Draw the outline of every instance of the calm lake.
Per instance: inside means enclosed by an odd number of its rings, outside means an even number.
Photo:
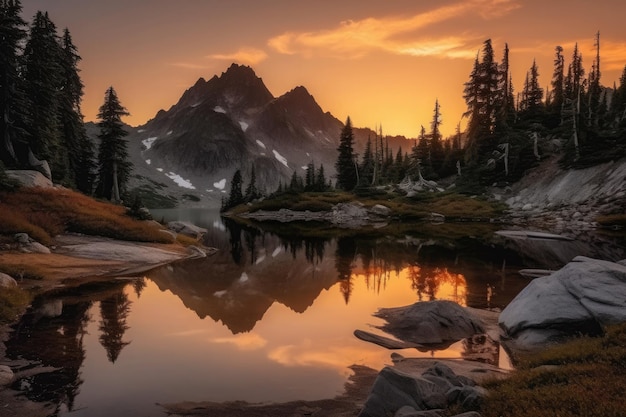
[[[185,401],[231,401],[268,402],[331,398],[341,393],[354,364],[379,369],[390,362],[390,351],[353,337],[356,328],[377,333],[381,321],[371,315],[382,307],[396,307],[427,300],[444,299],[475,308],[503,308],[529,281],[517,273],[522,268],[558,268],[576,255],[615,257],[624,252],[609,241],[571,242],[539,241],[523,243],[494,236],[495,226],[463,225],[408,225],[389,234],[374,230],[361,235],[351,231],[332,231],[320,228],[315,237],[303,238],[302,230],[292,224],[270,230],[239,226],[213,212],[198,210],[168,210],[153,212],[156,220],[186,219],[209,229],[205,243],[220,250],[208,258],[181,262],[147,272],[140,277],[122,277],[109,283],[92,284],[70,290],[58,289],[37,299],[28,314],[16,325],[7,346],[8,357],[34,361],[60,370],[26,378],[17,386],[31,399],[55,404],[59,416],[147,416],[164,415],[158,404]],[[443,351],[399,351],[407,357],[470,357],[473,345],[464,340]],[[505,351],[497,346],[489,361],[504,367],[510,367]]]

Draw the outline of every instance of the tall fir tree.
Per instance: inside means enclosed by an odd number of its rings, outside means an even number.
[[[242,189],[243,185],[243,180],[241,170],[237,169],[233,175],[231,182],[229,197],[225,207],[223,208],[228,209],[234,207],[244,202],[244,198]]]
[[[556,115],[559,119],[559,125],[561,122],[560,117],[565,101],[565,93],[564,89],[565,77],[565,62],[563,54],[563,48],[560,46],[556,46],[555,49],[554,68],[553,75],[551,82],[552,92],[550,99],[550,103],[548,110],[551,115]]]
[[[244,197],[244,201],[250,202],[260,197],[260,194],[257,187],[256,180],[256,175],[254,166],[252,166],[250,176],[250,180],[246,188]]]
[[[0,0],[0,159],[6,166],[17,167],[27,162],[27,151],[29,143],[29,133],[26,127],[30,125],[28,113],[28,105],[23,82],[20,76],[20,71],[23,43],[26,37],[26,23],[21,17],[22,8],[20,0]]]
[[[544,93],[542,88],[540,87],[538,78],[539,76],[538,68],[534,59],[533,61],[533,65],[527,74],[520,104],[520,116],[527,120],[536,121],[542,116],[542,112],[544,108],[543,97]]]
[[[600,59],[600,33],[599,30],[596,34],[594,41],[594,46],[596,49],[596,55],[593,62],[591,71],[589,74],[588,86],[589,85],[587,105],[587,126],[591,126],[598,127],[601,113],[602,87],[600,82],[601,78]]]
[[[125,138],[128,133],[125,129],[121,117],[129,115],[127,110],[123,107],[113,87],[109,87],[106,92],[104,102],[100,108],[97,116],[99,120],[98,125],[100,131],[99,136],[100,142],[98,156],[98,178],[96,188],[96,196],[117,202],[121,202],[121,196],[126,190],[127,184],[130,177],[132,166],[128,158],[127,142]]]
[[[437,98],[433,112],[433,118],[431,123],[430,146],[430,164],[434,173],[437,173],[442,167],[445,156],[443,144],[443,138],[441,134],[440,127],[442,123],[441,114],[441,109]]]
[[[53,179],[63,182],[67,180],[68,172],[67,150],[61,140],[61,132],[58,119],[59,99],[59,92],[62,86],[62,75],[61,61],[62,53],[55,25],[50,19],[47,12],[38,11],[31,22],[29,38],[24,51],[24,58],[25,62],[24,75],[27,96],[31,106],[30,143],[33,153],[39,158],[47,160],[53,173]]]
[[[65,148],[67,152],[69,167],[69,181],[80,191],[86,194],[92,194],[95,172],[95,154],[93,142],[88,138],[83,120],[81,105],[83,94],[83,84],[79,74],[78,64],[81,59],[71,37],[69,30],[65,28],[62,40],[61,74],[62,78],[59,96],[59,121]]]
[[[372,144],[371,137],[368,137],[368,140],[366,144],[360,169],[360,177],[361,185],[369,186],[373,184],[374,176],[375,164],[374,155],[372,151]]]
[[[353,146],[354,144],[354,137],[350,117],[348,117],[344,127],[342,130],[338,150],[338,157],[335,165],[337,174],[337,187],[344,190],[349,191],[353,190],[357,184],[357,168]]]

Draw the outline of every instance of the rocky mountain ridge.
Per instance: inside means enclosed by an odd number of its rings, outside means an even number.
[[[219,206],[222,198],[228,193],[230,181],[236,169],[241,169],[244,179],[244,187],[254,168],[258,188],[271,192],[281,183],[288,183],[294,171],[303,177],[307,165],[312,162],[317,167],[323,165],[328,178],[332,177],[343,123],[333,115],[323,110],[304,86],[298,86],[279,97],[274,97],[250,67],[233,64],[223,73],[208,80],[201,78],[181,96],[178,102],[167,110],[161,110],[143,126],[129,129],[129,153],[134,166],[134,174],[130,187],[139,189],[144,194],[165,196],[158,205],[176,200],[183,205]],[[374,138],[376,134],[371,129],[355,128],[355,151],[361,154],[369,137]],[[407,153],[414,142],[401,137],[392,137],[389,145],[395,152],[401,145]]]

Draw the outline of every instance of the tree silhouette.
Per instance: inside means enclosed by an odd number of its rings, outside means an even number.
[[[108,359],[111,363],[115,363],[124,347],[131,343],[123,340],[125,333],[130,327],[125,323],[130,311],[130,307],[132,303],[122,289],[114,295],[100,302],[100,308],[101,320],[99,324],[99,330],[101,333],[99,340],[101,344],[106,350]]]

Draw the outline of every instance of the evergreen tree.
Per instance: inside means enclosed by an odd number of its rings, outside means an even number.
[[[337,187],[347,191],[354,189],[357,184],[357,174],[355,157],[353,147],[354,139],[351,122],[349,116],[341,133],[338,150],[339,154],[336,162],[337,182]]]
[[[103,104],[100,108],[97,116],[99,120],[98,125],[100,132],[99,136],[100,142],[98,156],[98,179],[96,189],[96,196],[117,202],[121,201],[120,195],[126,191],[126,186],[130,176],[132,165],[128,160],[127,142],[124,137],[128,134],[125,130],[121,117],[129,115],[128,111],[122,106],[113,87],[109,87],[105,94],[105,99]]]
[[[372,151],[372,144],[371,137],[368,138],[363,156],[363,159],[360,168],[360,177],[361,185],[365,185],[367,186],[372,185],[374,178],[375,164],[374,155]]]
[[[564,68],[565,70],[564,56],[562,55],[563,49],[561,46],[556,46],[555,50],[554,69],[552,80],[551,82],[552,92],[550,99],[550,105],[548,110],[551,115],[558,115],[560,117],[564,102],[565,96],[564,85],[565,79]]]
[[[304,190],[306,191],[310,191],[314,190],[316,181],[315,174],[315,168],[314,163],[312,160],[307,166],[306,172],[305,175],[305,185]]]
[[[61,74],[62,84],[59,94],[59,121],[64,142],[64,147],[68,151],[69,175],[69,181],[75,185],[77,189],[86,194],[91,194],[93,187],[95,164],[95,153],[93,144],[87,135],[81,110],[81,105],[84,87],[79,75],[78,63],[81,59],[77,52],[68,29],[65,29],[62,40]]]
[[[579,96],[582,92],[583,83],[585,72],[582,62],[583,58],[579,52],[577,43],[576,42],[574,49],[572,60],[569,66],[567,76],[564,85],[565,98],[566,98],[572,101],[577,101]]]
[[[290,179],[289,191],[297,193],[302,192],[304,189],[304,184],[303,179],[299,176],[295,170],[294,170],[292,174],[291,181]]]
[[[530,70],[527,74],[521,101],[520,104],[520,115],[528,120],[538,121],[537,118],[540,117],[544,107],[543,101],[543,89],[540,88],[538,78],[539,75],[536,61],[533,61],[533,64]]]
[[[242,177],[241,170],[237,169],[232,177],[229,198],[226,205],[226,209],[231,208],[243,203],[244,201],[242,190]]]
[[[245,201],[249,202],[259,198],[260,194],[257,188],[256,183],[256,176],[254,167],[253,165],[251,170],[250,177],[250,181],[245,191],[245,195],[244,200]]]
[[[467,158],[471,161],[477,161],[480,156],[485,154],[489,149],[493,148],[492,140],[495,129],[496,116],[501,104],[502,93],[499,89],[498,79],[499,75],[498,65],[495,61],[491,40],[487,39],[484,43],[481,62],[476,58],[470,79],[465,85],[464,96],[468,109],[465,114],[469,118],[467,131],[468,135]]]
[[[592,69],[589,75],[589,83],[587,117],[587,126],[593,126],[597,127],[600,119],[602,94],[602,87],[600,83],[601,76],[600,63],[600,34],[598,31],[595,38],[594,46],[596,47],[596,56],[592,65]]]
[[[32,151],[37,157],[47,160],[53,173],[53,179],[63,181],[67,180],[67,150],[61,140],[61,134],[58,117],[59,99],[59,92],[62,86],[61,49],[55,25],[50,19],[47,13],[38,11],[34,17],[30,29],[30,35],[24,51],[24,58],[25,62],[24,75],[26,86],[26,93],[31,106],[30,143]]]
[[[440,105],[436,99],[433,115],[433,119],[431,123],[430,146],[430,165],[435,173],[441,169],[445,157],[443,145],[443,139],[440,132],[441,118]]]
[[[618,88],[614,88],[614,92],[613,96],[611,100],[611,106],[610,112],[612,116],[613,124],[619,126],[626,118],[626,67],[625,65],[620,80],[620,84]]]
[[[326,190],[327,187],[323,164],[321,164],[317,172],[316,176],[315,191],[319,191],[320,192]]]
[[[515,104],[513,94],[513,89],[510,71],[509,56],[509,49],[508,44],[505,43],[505,47],[502,62],[499,67],[498,76],[498,89],[499,93],[497,96],[497,109],[495,117],[495,122],[494,131],[501,134],[505,133],[515,121]]]
[[[27,152],[29,140],[29,135],[26,127],[30,124],[28,114],[28,107],[23,83],[20,77],[20,59],[22,52],[22,44],[26,36],[25,23],[20,16],[22,9],[21,2],[17,0],[0,0],[0,161],[9,166],[18,166],[27,160]]]

